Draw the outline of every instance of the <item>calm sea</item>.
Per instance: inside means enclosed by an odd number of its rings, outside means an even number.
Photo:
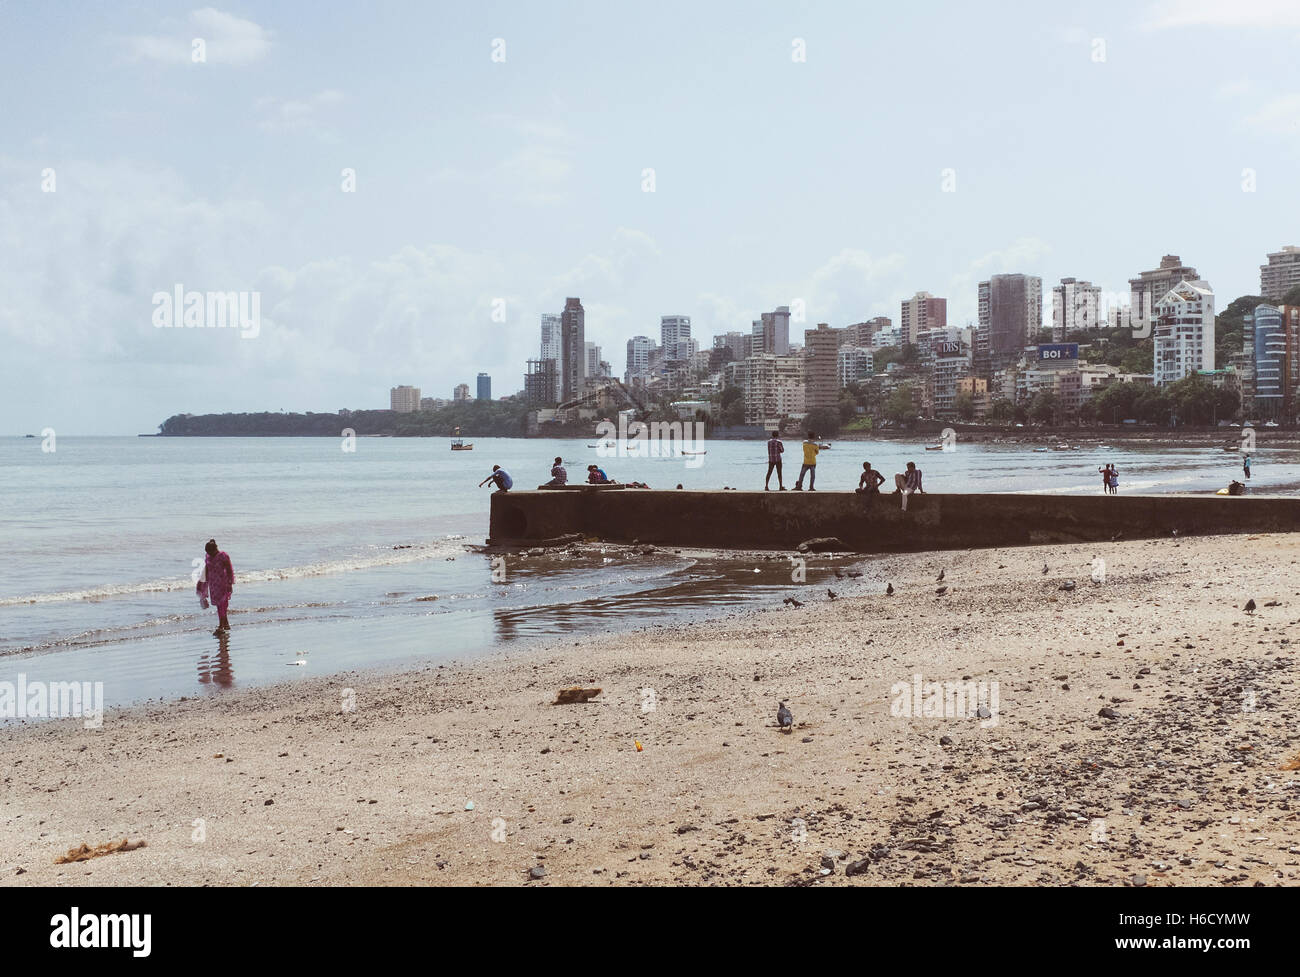
[[[487,531],[489,488],[475,488],[497,462],[509,470],[520,488],[546,481],[553,456],[563,456],[574,481],[595,461],[619,481],[641,480],[656,488],[761,487],[766,458],[762,442],[706,442],[704,457],[600,458],[593,440],[476,439],[473,452],[451,452],[446,439],[361,438],[350,453],[335,439],[59,438],[54,452],[44,452],[42,438],[0,438],[0,681],[103,681],[106,705],[219,693],[227,689],[352,669],[462,659],[512,642],[668,623],[758,601],[773,603],[792,589],[789,564],[783,560],[691,559],[668,552],[645,558],[589,545],[586,558],[512,561],[504,582],[493,582],[489,558],[479,551]],[[818,462],[818,489],[852,489],[864,459],[890,476],[912,458],[921,465],[929,491],[1087,493],[1101,491],[1097,467],[1111,460],[1121,471],[1121,492],[1211,491],[1240,473],[1240,458],[1216,447],[1166,448],[1155,441],[1036,452],[1027,446],[959,443],[953,452],[923,452],[917,444],[838,442]],[[228,640],[214,638],[215,612],[200,609],[190,577],[209,536],[230,554],[238,575]],[[1300,483],[1300,452],[1268,448],[1262,431],[1251,484],[1255,490],[1287,489]],[[788,441],[787,486],[798,472],[799,444]]]

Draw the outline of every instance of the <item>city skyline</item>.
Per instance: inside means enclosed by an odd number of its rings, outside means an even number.
[[[9,7],[0,52],[31,88],[8,106],[6,147],[0,157],[0,335],[6,351],[0,410],[6,432],[144,433],[175,412],[337,409],[382,404],[382,391],[406,383],[443,391],[484,371],[497,379],[497,396],[519,390],[542,312],[561,313],[566,295],[587,301],[584,340],[620,354],[631,336],[656,336],[661,315],[690,316],[695,339],[746,331],[760,314],[802,300],[807,314],[791,331],[891,317],[919,290],[947,299],[947,325],[977,323],[978,283],[1008,272],[1040,277],[1045,291],[1067,276],[1122,294],[1131,276],[1176,253],[1212,282],[1220,305],[1259,289],[1260,265],[1297,241],[1297,90],[1289,63],[1300,15],[1284,3],[1172,0],[1067,13],[1015,2],[995,24],[975,8],[801,11],[665,3],[652,11],[585,8],[534,10],[489,3],[448,20],[436,9],[390,9],[373,21],[313,17],[310,5],[252,3],[235,10],[149,2],[126,10]],[[259,296],[262,321],[255,337],[228,329],[157,329],[151,297],[177,289]],[[1193,154],[1163,150],[1141,103],[1170,97],[1192,106],[1207,137]],[[915,72],[913,38],[925,37],[928,71]],[[1059,120],[1069,118],[1079,145],[1060,146]],[[194,37],[206,39],[207,61],[190,60]],[[411,92],[456,92],[433,106]],[[765,137],[763,153],[734,152]]]

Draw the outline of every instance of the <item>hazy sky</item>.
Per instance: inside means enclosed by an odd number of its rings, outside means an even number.
[[[1214,285],[1220,304],[1256,289],[1265,252],[1299,242],[1300,4],[1297,0],[1173,0],[1157,3],[635,3],[293,3],[0,3],[0,433],[150,433],[170,413],[387,407],[389,386],[409,382],[440,398],[486,370],[498,396],[521,388],[524,358],[537,355],[539,315],[581,295],[589,337],[621,374],[627,337],[657,334],[660,314],[689,314],[703,346],[715,332],[746,328],[760,312],[802,298],[810,324],[898,315],[899,300],[922,288],[948,298],[951,324],[975,318],[976,282],[998,271],[1085,278],[1116,292],[1167,252],[1178,253]],[[185,290],[260,293],[260,330],[155,328],[153,295]],[[344,169],[355,171],[355,192],[344,192]],[[955,170],[955,192],[944,192],[944,170]]]

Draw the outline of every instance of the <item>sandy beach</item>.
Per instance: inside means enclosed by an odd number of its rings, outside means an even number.
[[[396,674],[356,673],[107,713],[99,730],[72,719],[12,725],[3,732],[7,761],[0,801],[0,882],[6,885],[496,884],[501,885],[1294,885],[1300,877],[1300,773],[1288,769],[1300,752],[1292,637],[1300,612],[1300,534],[1142,541],[905,555],[863,561],[864,576],[810,589],[802,607],[781,605],[672,630],[628,620],[629,632]],[[932,714],[926,683],[973,683],[990,713]],[[55,864],[68,849],[122,839],[147,842],[143,848],[70,864]],[[603,693],[584,705],[552,705],[558,689],[598,685]],[[774,717],[782,699],[794,713],[794,730],[781,732]]]

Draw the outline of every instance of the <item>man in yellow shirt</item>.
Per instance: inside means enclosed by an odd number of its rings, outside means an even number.
[[[815,472],[817,461],[817,457],[820,447],[817,441],[815,432],[808,431],[806,439],[803,443],[803,463],[799,475],[793,488],[794,491],[801,491],[803,478],[806,473],[809,479],[809,491],[815,491]]]

